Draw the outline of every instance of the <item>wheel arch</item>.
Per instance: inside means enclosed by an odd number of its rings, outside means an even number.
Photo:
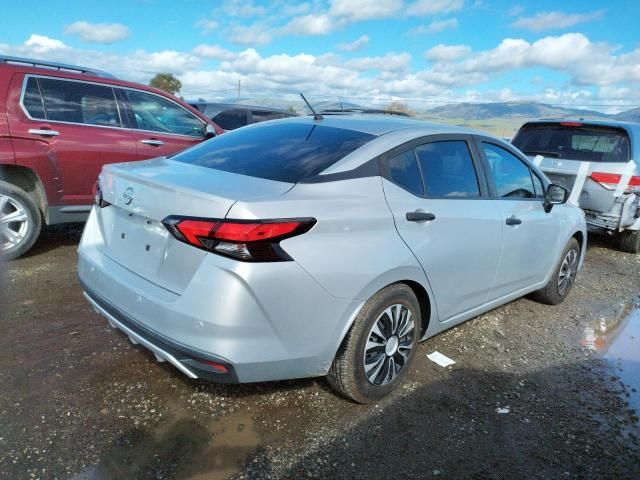
[[[31,169],[20,165],[4,164],[0,164],[0,179],[17,186],[26,192],[33,199],[39,210],[43,219],[46,219],[48,204],[44,186],[38,175]]]

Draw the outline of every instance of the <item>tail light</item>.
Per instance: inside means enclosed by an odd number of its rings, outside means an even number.
[[[111,204],[103,199],[102,191],[99,180],[98,179],[93,186],[92,191],[94,198],[94,203],[101,208],[111,205]]]
[[[283,250],[279,243],[282,240],[305,233],[312,228],[317,221],[313,218],[270,220],[241,220],[207,219],[187,217],[171,216],[162,221],[165,226],[175,238],[198,248],[229,257],[248,262],[260,262],[291,261],[291,257]]]
[[[622,174],[601,173],[597,172],[593,172],[590,176],[591,179],[601,184],[605,188],[609,190],[615,190],[617,187],[622,177]],[[629,182],[627,186],[627,190],[630,191],[635,187],[640,186],[640,176],[631,176]]]

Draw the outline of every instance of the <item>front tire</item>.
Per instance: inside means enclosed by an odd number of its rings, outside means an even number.
[[[619,233],[617,237],[618,249],[623,252],[630,253],[640,253],[640,231],[626,230],[620,233]]]
[[[29,250],[38,238],[42,225],[42,218],[39,210],[29,194],[20,188],[4,181],[0,181],[0,258],[7,260],[18,258]]]
[[[546,286],[542,289],[532,294],[533,299],[549,305],[556,305],[561,303],[568,295],[572,287],[577,274],[580,256],[580,245],[576,239],[572,238],[563,251],[560,262]]]
[[[368,403],[373,402],[387,395],[403,382],[414,360],[421,329],[421,315],[419,303],[411,288],[404,284],[394,284],[376,293],[364,306],[357,316],[353,325],[344,340],[335,358],[327,377],[329,384],[342,395],[359,403]]]

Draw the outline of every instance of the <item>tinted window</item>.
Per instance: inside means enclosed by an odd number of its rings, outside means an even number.
[[[200,137],[204,137],[204,123],[190,112],[173,102],[160,96],[132,90],[125,90],[127,95],[129,105],[133,113],[135,120],[138,129],[151,131]]]
[[[23,105],[31,117],[35,119],[46,119],[44,111],[43,101],[40,92],[36,78],[30,77],[27,82],[27,83],[23,99]]]
[[[233,109],[224,111],[213,117],[213,121],[217,124],[222,128],[226,130],[233,130],[247,125],[247,111],[243,109]]]
[[[422,170],[427,196],[440,197],[476,197],[480,195],[476,172],[468,146],[465,141],[444,141],[430,143],[416,147],[416,153]]]
[[[43,78],[39,78],[38,81],[45,105],[46,120],[105,126],[121,126],[120,119],[113,90],[111,87],[89,83]]]
[[[511,199],[528,198],[535,198],[536,195],[529,167],[515,156],[506,150],[493,144],[483,142],[482,144],[494,178],[499,197]]]
[[[175,155],[174,160],[234,173],[291,183],[316,175],[361,146],[373,138],[371,134],[319,125],[281,123],[274,123],[240,129],[219,136]]]
[[[424,188],[419,168],[414,151],[410,150],[387,159],[383,162],[383,166],[385,177],[392,181],[399,186],[416,195],[424,195]]]
[[[629,140],[627,133],[623,130],[614,128],[587,126],[564,126],[559,123],[556,124],[526,125],[518,134],[512,143],[526,154],[534,155],[539,154],[546,157],[598,162],[628,162],[630,157]]]
[[[278,119],[283,119],[283,114],[279,112],[268,111],[262,110],[252,110],[252,123],[256,123],[269,120]]]

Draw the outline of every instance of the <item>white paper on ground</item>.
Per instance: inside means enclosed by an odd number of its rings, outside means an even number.
[[[452,365],[456,363],[455,361],[436,351],[432,353],[427,355],[428,358],[435,363],[443,367],[446,367]]]
[[[506,414],[510,413],[510,407],[508,406],[504,407],[500,407],[496,408],[496,412],[499,414]]]

